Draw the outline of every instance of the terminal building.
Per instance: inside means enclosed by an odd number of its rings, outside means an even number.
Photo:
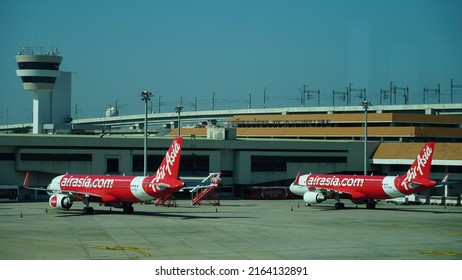
[[[208,112],[195,112],[193,123],[203,124],[192,127],[181,127],[180,133],[184,140],[180,169],[180,176],[185,179],[205,177],[210,173],[222,171],[223,185],[220,190],[221,197],[245,198],[252,197],[252,188],[288,187],[299,170],[304,173],[329,173],[362,174],[364,163],[364,112],[360,112],[361,108],[350,108],[350,112],[345,108],[341,113],[330,107],[321,113],[317,107],[314,113],[308,108],[285,108],[277,110],[243,110],[220,112],[214,114],[230,115],[214,125],[196,121],[210,119]],[[30,185],[46,186],[54,176],[67,173],[116,174],[143,175],[143,134],[121,129],[113,129],[92,135],[56,134],[0,134],[0,185],[21,185],[27,171],[31,172]],[[460,181],[450,186],[446,191],[441,188],[430,190],[427,196],[450,196],[460,201],[462,186],[462,115],[460,104],[444,105],[447,115],[436,109],[437,105],[404,105],[400,108],[392,108],[385,105],[368,112],[367,173],[394,175],[404,174],[426,141],[436,142],[430,178],[439,181],[449,172],[451,180]],[[150,130],[148,141],[148,173],[155,172],[172,138],[178,135],[178,127]],[[40,194],[23,191],[22,199],[40,199]],[[153,113],[149,119],[154,123],[159,122]],[[159,119],[169,119],[163,114],[157,114]],[[136,123],[137,116],[131,117]]]
[[[287,188],[294,179],[298,171],[305,173],[328,173],[363,174],[365,157],[368,174],[400,175],[406,172],[425,142],[430,141],[436,142],[430,178],[439,181],[449,172],[449,179],[456,182],[447,188],[433,188],[424,196],[449,196],[455,198],[459,203],[462,191],[462,104],[381,105],[368,107],[356,106],[303,107],[202,111],[175,113],[148,114],[147,119],[149,136],[147,145],[148,173],[155,172],[173,137],[180,134],[184,139],[179,176],[194,185],[193,178],[205,178],[209,173],[222,172],[223,182],[220,192],[221,197],[244,198],[258,198],[252,190],[268,188]],[[17,76],[21,78],[25,90],[32,91],[34,103],[33,133],[20,134],[12,133],[14,125],[0,126],[0,185],[22,185],[26,172],[30,172],[29,185],[46,187],[54,176],[67,173],[143,175],[144,125],[145,115],[120,116],[111,113],[105,117],[74,120],[70,120],[71,96],[71,74],[59,70],[62,57],[55,52],[40,54],[22,52],[16,57],[18,64]],[[47,195],[19,187],[20,200],[48,199]],[[367,135],[367,154],[364,156],[364,143]]]

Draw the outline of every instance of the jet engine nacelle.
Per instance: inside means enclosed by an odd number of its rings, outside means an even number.
[[[68,209],[72,206],[73,202],[67,195],[59,194],[54,194],[56,195],[52,195],[49,200],[49,205],[54,208],[63,209]]]
[[[308,204],[315,204],[320,203],[326,200],[326,198],[322,193],[314,192],[306,192],[303,197],[304,202]]]

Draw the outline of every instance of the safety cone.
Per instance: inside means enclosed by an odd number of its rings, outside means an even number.
[[[47,207],[45,212],[48,213]]]
[[[293,211],[293,206],[291,206],[291,211]]]
[[[22,218],[23,217],[23,213],[21,211],[20,217]]]

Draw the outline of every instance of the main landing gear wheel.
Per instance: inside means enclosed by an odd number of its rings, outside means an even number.
[[[83,210],[83,214],[86,215],[92,215],[94,214],[94,210],[93,207],[84,207]]]
[[[132,205],[124,205],[123,209],[123,213],[126,214],[132,214],[134,213],[134,209]]]
[[[344,209],[344,203],[335,203],[335,209]]]
[[[371,203],[367,203],[366,206],[367,209],[375,209],[376,203],[374,202],[369,202]]]

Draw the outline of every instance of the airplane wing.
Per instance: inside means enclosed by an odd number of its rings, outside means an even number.
[[[30,173],[31,172],[27,171],[23,184],[24,187],[28,187],[29,183],[29,177]]]
[[[57,191],[53,191],[56,193],[65,194],[65,195],[74,196],[74,195],[92,198],[94,198],[98,201],[104,203],[109,203],[118,202],[119,200],[113,196],[106,194],[102,195],[90,192],[80,191],[72,191],[61,190]]]
[[[320,192],[326,195],[327,196],[333,196],[336,194],[340,195],[342,198],[353,199],[361,199],[365,198],[365,195],[362,193],[354,191],[341,191],[334,189],[327,188],[323,188],[309,187],[309,190],[312,191]]]
[[[31,172],[27,171],[25,177],[25,178],[23,182],[23,187],[27,189],[33,190],[44,191],[48,191],[46,187],[30,187],[29,184],[29,179],[30,173]]]
[[[45,187],[37,187],[23,186],[25,189],[34,190],[43,191],[48,192],[49,190]]]

